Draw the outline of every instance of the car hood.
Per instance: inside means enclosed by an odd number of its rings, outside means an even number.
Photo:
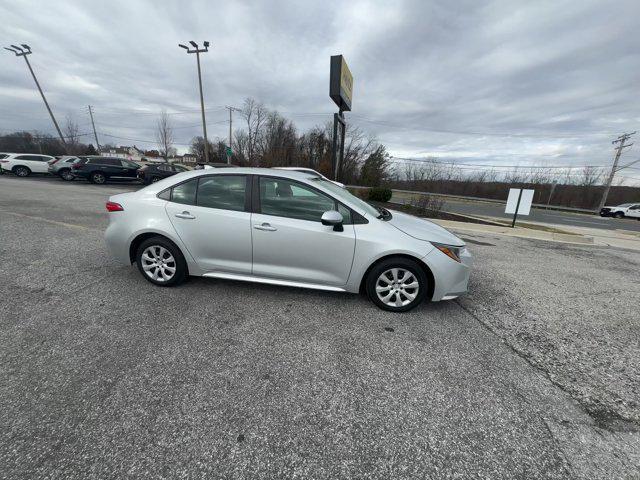
[[[442,227],[430,221],[407,214],[391,210],[392,217],[388,222],[402,232],[420,240],[440,243],[455,246],[465,246],[464,241]]]

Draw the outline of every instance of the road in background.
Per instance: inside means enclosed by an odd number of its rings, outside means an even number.
[[[602,217],[594,215],[574,213],[562,211],[532,208],[530,216],[518,216],[521,221],[532,221],[560,225],[595,228],[608,230],[619,229],[634,231],[640,231],[640,221],[633,219],[617,219],[609,217]],[[466,215],[512,219],[514,215],[504,214],[505,204],[462,199],[438,197],[444,200],[443,211],[462,214]],[[409,194],[395,193],[392,201],[402,201],[412,196]]]

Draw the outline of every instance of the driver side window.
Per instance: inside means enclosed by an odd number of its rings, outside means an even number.
[[[278,178],[260,177],[260,205],[262,214],[319,222],[323,213],[330,210],[335,210],[335,201],[330,197],[298,183]]]

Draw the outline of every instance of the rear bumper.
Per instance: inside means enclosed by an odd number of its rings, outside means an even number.
[[[457,262],[447,256],[437,249],[434,249],[422,259],[432,271],[434,278],[434,289],[432,301],[449,300],[467,293],[471,269],[473,264],[473,259],[467,248],[460,254],[461,262]]]

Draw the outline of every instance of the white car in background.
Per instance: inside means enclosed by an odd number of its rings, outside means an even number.
[[[0,159],[0,166],[3,171],[10,172],[20,177],[26,177],[32,174],[48,174],[49,162],[56,159],[52,156],[35,154],[13,153],[14,154],[9,154],[4,158]]]
[[[599,213],[601,217],[611,217],[620,218],[627,217],[640,219],[640,203],[626,203],[621,205],[613,206],[606,206],[601,209]]]
[[[304,167],[274,167],[275,169],[284,170],[294,171],[311,174],[328,181],[342,188],[345,188],[345,185],[343,183],[332,180],[326,177],[319,172],[310,168]]]

